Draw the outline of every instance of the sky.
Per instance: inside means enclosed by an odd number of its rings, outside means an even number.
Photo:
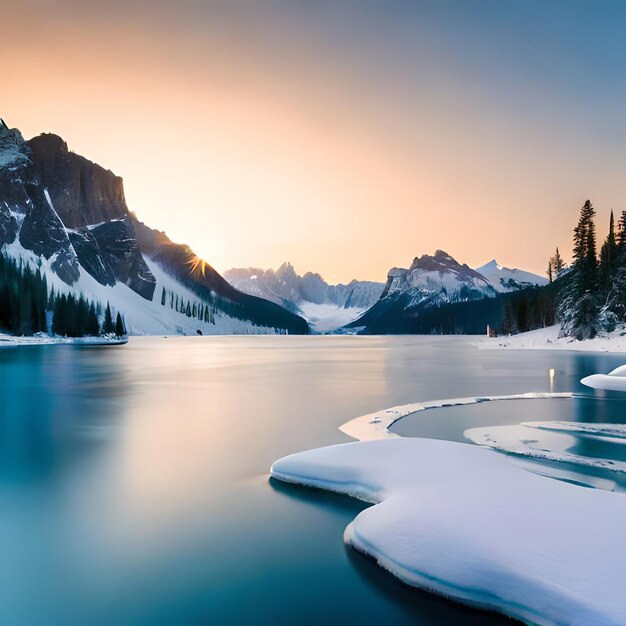
[[[555,247],[570,256],[572,230],[583,202],[590,197],[598,211],[598,231],[604,235],[609,211],[626,209],[626,37],[626,3],[609,1],[293,0],[25,0],[2,1],[0,117],[29,137],[48,131],[61,135],[72,149],[124,177],[127,202],[140,219],[188,245],[220,271],[235,267],[275,267],[290,260],[299,272],[315,271],[331,282],[365,279],[384,281],[389,267],[407,267],[415,257],[441,248],[472,267],[491,260],[543,274]]]

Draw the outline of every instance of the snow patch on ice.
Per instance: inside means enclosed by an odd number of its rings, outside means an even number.
[[[579,466],[607,470],[621,474],[626,474],[626,462],[611,459],[588,457],[566,451],[576,445],[576,438],[562,434],[555,434],[549,445],[545,439],[541,441],[535,439],[532,433],[532,428],[527,424],[516,426],[498,426],[467,429],[463,435],[475,444],[488,447],[503,453],[545,461],[573,464]]]
[[[588,436],[609,438],[618,440],[622,439],[626,440],[626,424],[598,423],[589,423],[562,421],[544,422],[538,421],[536,422],[523,422],[522,426],[557,432],[572,433],[578,435],[588,435]]]
[[[328,447],[289,456],[274,463],[270,473],[277,479],[351,495],[376,504],[360,513],[346,529],[345,542],[374,558],[380,565],[407,583],[471,605],[488,608],[531,623],[605,626],[623,624],[626,613],[626,570],[623,566],[622,536],[626,520],[626,498],[620,494],[576,486],[530,473],[511,462],[507,457],[473,445],[428,439],[398,438],[392,440],[359,442]]]

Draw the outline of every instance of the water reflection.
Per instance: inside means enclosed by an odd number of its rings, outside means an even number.
[[[474,624],[493,618],[405,589],[378,568],[343,549],[342,531],[364,505],[346,498],[267,483],[267,472],[274,459],[299,450],[347,441],[337,428],[349,419],[385,407],[417,401],[473,395],[496,395],[550,390],[549,370],[554,368],[553,391],[581,391],[577,379],[590,373],[614,369],[622,360],[611,356],[529,352],[523,354],[476,351],[469,338],[361,337],[208,337],[200,338],[137,338],[122,348],[91,350],[54,346],[0,351],[0,562],[0,623],[12,626],[202,624],[379,623],[384,620],[396,624],[433,623]],[[597,410],[594,419],[608,422],[607,412],[621,412],[624,404],[610,402],[602,408],[580,406],[581,415]]]

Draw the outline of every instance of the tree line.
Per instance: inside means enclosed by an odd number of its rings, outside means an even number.
[[[101,305],[90,301],[80,295],[57,293],[52,288],[49,292],[46,276],[38,267],[34,269],[28,264],[0,254],[0,328],[15,335],[32,335],[38,333],[52,333],[60,336],[75,337],[111,335],[122,336],[127,333],[122,316],[118,312],[114,320],[110,304],[103,312]]]

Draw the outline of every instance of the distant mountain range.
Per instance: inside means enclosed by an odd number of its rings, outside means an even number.
[[[493,260],[476,269],[460,264],[446,252],[438,249],[434,254],[416,257],[409,268],[393,268],[388,271],[387,283],[354,280],[347,284],[330,285],[318,274],[308,272],[300,277],[289,262],[276,269],[243,268],[227,270],[223,276],[240,291],[270,300],[304,317],[316,332],[327,332],[355,328],[363,332],[388,333],[403,332],[421,311],[444,304],[459,303],[495,297],[530,287],[544,285],[548,282],[546,278],[522,270],[503,267]]]
[[[302,276],[298,275],[290,263],[285,263],[277,269],[243,268],[232,269],[224,272],[224,277],[236,288],[246,293],[264,298],[282,306],[307,319],[312,329],[318,332],[329,332],[347,324],[358,317],[378,300],[384,289],[384,283],[353,280],[347,284],[330,285],[317,273],[308,272]]]
[[[83,296],[104,306],[108,303],[124,316],[127,329],[134,334],[182,333],[189,334],[290,332],[307,334],[308,326],[305,320],[275,303],[243,293],[234,288],[187,246],[173,243],[166,235],[143,224],[130,212],[126,204],[122,178],[70,150],[61,137],[45,133],[26,142],[18,130],[9,128],[0,119],[0,252],[29,264],[43,272],[51,289]]]
[[[386,285],[380,299],[360,317],[346,326],[354,331],[369,334],[442,332],[477,332],[478,327],[482,333],[483,321],[469,320],[467,303],[490,299],[531,287],[546,285],[546,278],[524,271],[502,267],[494,260],[476,269],[460,263],[445,251],[437,250],[434,254],[416,257],[409,268],[393,268],[389,271]],[[440,314],[445,305],[455,305],[445,311],[445,316]],[[487,307],[472,306],[472,310],[482,309],[486,311]],[[485,314],[484,319],[493,319],[493,310],[490,317]],[[455,313],[450,317],[451,309]]]

